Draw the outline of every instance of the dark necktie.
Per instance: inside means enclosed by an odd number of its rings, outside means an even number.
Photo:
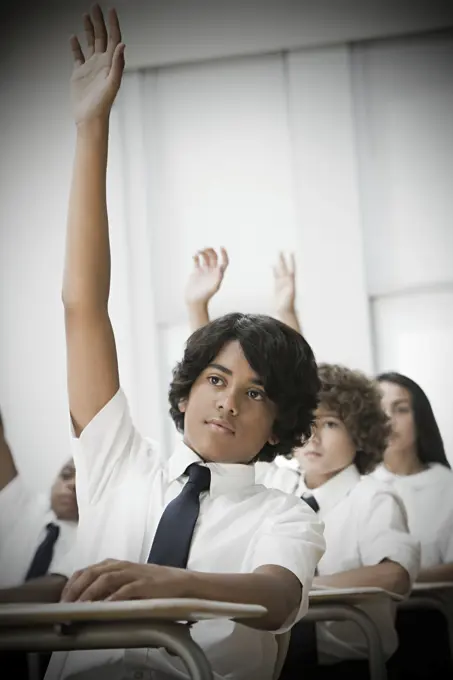
[[[312,494],[305,493],[300,497],[316,512],[318,512],[320,508],[318,503],[316,499]]]
[[[47,573],[51,563],[53,555],[55,544],[59,536],[60,531],[60,527],[52,522],[46,525],[46,536],[38,547],[25,577],[25,581],[43,576]]]
[[[193,534],[199,513],[200,505],[200,493],[210,488],[211,474],[209,468],[193,463],[186,469],[189,479],[178,496],[167,505],[159,522],[147,562],[162,565],[182,568],[186,568]]]

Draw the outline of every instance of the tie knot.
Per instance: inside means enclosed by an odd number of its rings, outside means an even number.
[[[315,512],[319,512],[319,505],[314,495],[308,493],[304,493],[301,497]]]
[[[196,488],[199,493],[209,490],[210,486],[211,477],[211,473],[208,467],[193,463],[186,468],[186,473],[189,477],[188,483],[190,483]]]
[[[59,526],[56,524],[51,522],[46,525],[46,528],[48,536],[54,538],[55,540],[58,538],[60,530]]]

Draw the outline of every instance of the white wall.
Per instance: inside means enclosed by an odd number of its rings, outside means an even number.
[[[453,465],[453,432],[451,386],[453,378],[453,196],[451,191],[453,171],[453,126],[451,120],[453,105],[453,31],[449,35],[414,38],[410,40],[392,40],[359,46],[353,55],[360,175],[366,268],[375,335],[376,371],[396,370],[418,381],[429,397],[445,441],[447,455]]]
[[[58,465],[69,455],[63,324],[60,295],[66,211],[74,138],[67,97],[70,63],[67,38],[79,24],[79,14],[85,3],[61,3],[57,15],[51,16],[39,3],[30,21],[18,20],[6,36],[9,41],[0,64],[1,107],[0,112],[2,152],[0,162],[0,405],[19,468],[30,482],[41,489],[48,485]],[[130,68],[185,62],[215,57],[250,54],[408,32],[437,28],[451,23],[452,5],[445,2],[370,2],[346,0],[335,2],[261,2],[254,8],[237,0],[228,3],[196,2],[182,2],[119,3]],[[157,395],[151,387],[143,403],[147,382],[155,371],[152,354],[142,375],[139,362],[144,360],[148,337],[151,350],[158,341],[153,337],[154,297],[145,292],[138,302],[131,303],[131,296],[149,276],[145,253],[136,272],[130,269],[131,258],[137,256],[137,243],[129,241],[123,227],[137,219],[130,209],[132,192],[144,190],[128,180],[134,160],[130,150],[140,144],[140,130],[133,134],[122,129],[128,104],[124,99],[112,132],[112,154],[110,176],[114,261],[112,313],[119,346],[121,372],[139,422],[148,431],[147,410],[158,412]],[[353,222],[347,238],[358,244],[353,193],[349,189],[345,199]],[[160,424],[149,426],[148,435],[159,435]],[[342,110],[347,130],[349,126],[347,100]],[[150,304],[150,314],[143,319],[138,311]],[[358,281],[362,275],[360,263],[356,263],[354,275]],[[307,302],[306,315],[308,325],[314,312]],[[143,212],[140,208],[140,231],[144,234]],[[360,325],[366,324],[366,313],[362,308]],[[353,171],[350,159],[347,163],[349,178]]]

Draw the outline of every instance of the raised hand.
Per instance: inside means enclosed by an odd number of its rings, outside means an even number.
[[[188,306],[201,305],[207,305],[209,301],[219,289],[223,280],[224,275],[229,263],[228,255],[225,249],[220,248],[220,258],[212,247],[207,249],[200,251],[194,256],[194,266],[187,283],[185,293],[185,301]]]
[[[71,79],[71,98],[74,118],[77,124],[88,122],[95,119],[107,119],[121,83],[124,66],[124,45],[121,41],[121,30],[115,9],[109,10],[108,23],[108,33],[102,11],[98,4],[92,8],[91,14],[84,14],[83,21],[87,45],[84,52],[76,35],[71,37],[70,44],[74,59],[74,67]]]
[[[294,311],[296,293],[295,276],[295,259],[292,253],[287,260],[281,252],[277,264],[273,267],[275,290],[276,308],[279,313],[292,312]]]

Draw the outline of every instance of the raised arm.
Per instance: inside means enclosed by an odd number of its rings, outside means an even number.
[[[0,493],[18,474],[11,451],[5,435],[3,422],[0,412]]]
[[[218,291],[222,283],[224,275],[229,263],[227,251],[223,248],[220,249],[220,258],[213,248],[208,248],[197,253],[193,258],[194,266],[187,283],[185,291],[185,300],[188,311],[191,333],[210,322],[208,308],[208,304],[211,299]]]
[[[277,263],[273,268],[275,292],[276,315],[278,319],[300,333],[301,329],[295,307],[296,290],[295,277],[295,259],[293,253],[287,260],[281,252]]]
[[[65,314],[68,392],[71,416],[77,436],[119,389],[119,380],[116,347],[108,310],[110,279],[110,252],[108,219],[106,203],[106,178],[110,111],[121,83],[124,64],[124,52],[118,19],[115,10],[110,10],[108,34],[100,6],[95,5],[91,14],[83,16],[87,46],[84,53],[76,36],[71,37],[71,47],[74,59],[74,68],[71,80],[71,99],[76,128],[76,146],[67,222],[66,255],[62,296]]]

